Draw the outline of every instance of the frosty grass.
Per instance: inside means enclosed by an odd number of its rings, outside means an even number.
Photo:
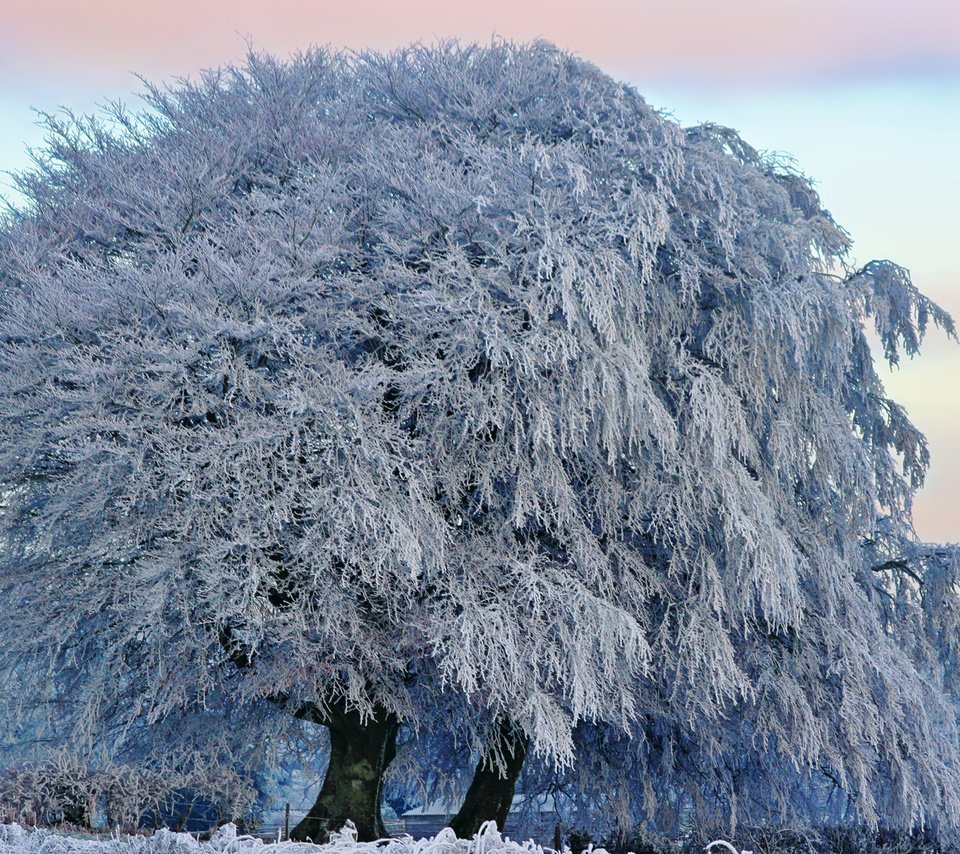
[[[161,829],[149,837],[117,835],[109,838],[95,839],[76,838],[45,829],[25,829],[18,824],[0,825],[0,854],[254,854],[268,854],[261,850],[269,843],[269,854],[545,854],[546,849],[532,841],[518,842],[502,837],[493,822],[488,822],[473,839],[458,839],[450,828],[445,828],[432,838],[415,840],[408,836],[376,842],[358,842],[350,828],[332,835],[330,842],[324,845],[296,842],[266,843],[259,838],[238,834],[236,825],[228,824],[220,828],[209,841],[198,841],[193,835]],[[596,848],[593,854],[608,854],[604,849]]]

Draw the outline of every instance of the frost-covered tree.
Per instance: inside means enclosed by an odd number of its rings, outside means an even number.
[[[755,835],[762,827],[786,827],[820,841],[815,850],[834,850],[824,832],[860,830],[865,816],[847,785],[840,781],[833,766],[799,766],[786,760],[785,751],[757,741],[758,715],[763,713],[763,705],[750,702],[730,709],[725,718],[706,728],[671,719],[658,707],[650,705],[642,723],[634,726],[630,735],[602,725],[580,724],[575,734],[578,764],[570,770],[527,764],[522,784],[528,793],[549,793],[567,827],[584,828],[599,838],[623,837],[639,826],[673,836],[692,827],[735,833],[747,847],[761,846]],[[951,723],[960,713],[957,673],[960,602],[960,549],[956,546],[926,544],[891,534],[891,521],[879,518],[875,536],[863,542],[863,582],[880,616],[883,633],[908,657],[910,666],[953,706],[938,699],[930,708]],[[881,829],[903,831],[905,823],[896,818],[904,780],[898,771],[888,770],[872,778],[870,785]],[[924,831],[934,837],[950,829],[936,813],[926,813]]]
[[[849,265],[849,242],[802,175],[715,125],[685,130],[650,108],[635,91],[549,45],[492,44],[346,56],[318,50],[283,63],[262,56],[166,90],[148,86],[143,116],[112,107],[107,120],[48,117],[48,143],[16,184],[29,203],[9,214],[0,232],[0,481],[3,498],[0,648],[8,666],[46,656],[47,673],[70,680],[74,737],[126,731],[198,704],[269,707],[330,728],[331,764],[317,804],[296,834],[315,837],[350,816],[367,838],[379,832],[378,799],[400,725],[450,730],[480,763],[457,829],[504,813],[524,755],[569,766],[581,724],[642,733],[650,716],[703,737],[705,763],[736,713],[756,754],[831,772],[868,821],[876,819],[878,780],[891,775],[890,821],[958,820],[960,765],[948,698],[884,628],[861,553],[882,512],[906,538],[911,497],[928,465],[925,443],[878,381],[863,327],[872,318],[890,361],[916,351],[928,321],[952,325],[891,262]]]

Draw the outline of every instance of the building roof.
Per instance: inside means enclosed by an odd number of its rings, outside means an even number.
[[[437,800],[404,812],[401,818],[428,817],[448,818],[454,816],[459,810],[462,800],[452,802]],[[526,808],[532,808],[541,813],[551,813],[555,811],[553,797],[548,795],[530,796],[523,794],[517,794],[513,799],[511,809]]]

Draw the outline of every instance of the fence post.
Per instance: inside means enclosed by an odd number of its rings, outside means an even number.
[[[287,801],[285,809],[284,836],[285,840],[289,839],[290,808],[290,803]]]

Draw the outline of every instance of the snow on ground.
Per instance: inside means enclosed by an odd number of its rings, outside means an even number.
[[[552,854],[551,849],[545,849],[532,841],[518,842],[503,837],[491,821],[471,840],[458,839],[450,828],[446,828],[432,838],[415,840],[408,836],[370,843],[356,841],[354,832],[347,828],[325,845],[292,842],[266,843],[257,838],[238,834],[233,824],[222,826],[210,840],[201,842],[189,834],[160,830],[148,837],[118,835],[110,838],[92,839],[78,838],[43,829],[25,829],[16,824],[0,825],[0,854]],[[602,849],[593,849],[595,854],[608,854]]]

